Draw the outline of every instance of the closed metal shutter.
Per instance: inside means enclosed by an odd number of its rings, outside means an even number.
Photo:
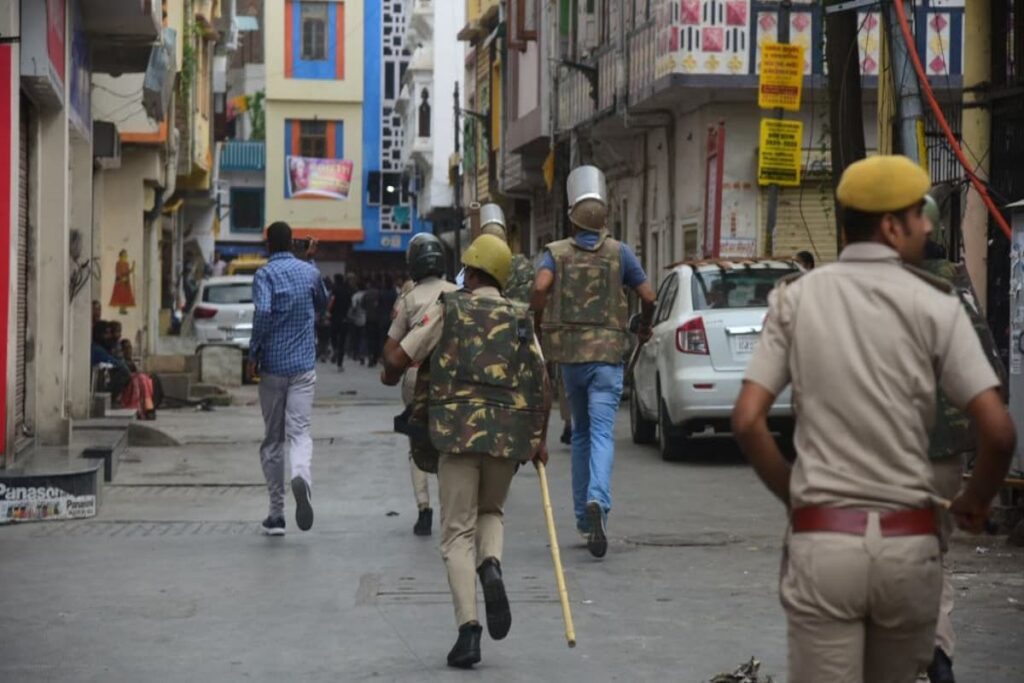
[[[14,438],[16,442],[22,434],[25,425],[26,383],[26,355],[28,312],[29,251],[28,247],[29,231],[28,213],[29,209],[29,165],[30,151],[29,120],[30,110],[23,100],[21,107],[19,136],[18,226],[16,280],[17,291],[16,300],[16,333],[14,417]]]
[[[831,182],[828,178],[820,179],[814,178],[800,187],[782,188],[779,194],[775,238],[772,251],[773,256],[790,257],[801,251],[807,251],[813,254],[817,263],[835,262],[837,256],[834,202]],[[767,206],[768,192],[766,188],[762,192],[762,208]]]

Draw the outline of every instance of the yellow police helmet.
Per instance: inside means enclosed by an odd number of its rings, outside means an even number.
[[[860,160],[852,164],[844,171],[836,191],[837,200],[844,207],[868,213],[883,213],[905,209],[922,201],[931,187],[930,177],[921,167],[905,156],[899,155],[879,155]]]
[[[477,269],[488,274],[496,280],[501,288],[505,287],[511,274],[512,254],[507,244],[501,238],[488,234],[483,234],[476,238],[464,252],[462,258],[463,265]]]

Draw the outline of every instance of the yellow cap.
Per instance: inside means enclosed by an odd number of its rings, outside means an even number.
[[[484,233],[475,239],[463,254],[462,263],[466,266],[478,269],[492,276],[498,283],[501,288],[505,287],[511,274],[512,254],[507,244],[497,236]]]
[[[837,199],[842,206],[868,213],[881,213],[905,209],[923,200],[931,186],[930,176],[918,165],[903,155],[879,155],[860,160],[852,164],[844,171],[836,191]]]

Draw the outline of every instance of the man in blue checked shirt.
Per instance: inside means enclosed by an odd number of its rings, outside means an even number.
[[[265,437],[259,450],[270,499],[269,515],[262,523],[263,533],[277,536],[285,534],[284,505],[284,447],[287,440],[291,465],[291,486],[296,502],[296,524],[304,532],[312,527],[311,482],[312,441],[310,431],[315,382],[316,345],[315,316],[325,308],[327,296],[318,268],[292,254],[292,230],[286,222],[275,222],[268,227],[266,234],[267,248],[271,255],[268,263],[257,271],[253,284],[253,297],[255,312],[250,348],[250,374],[260,373],[259,397],[265,425]],[[311,260],[317,246],[314,239],[307,249],[306,258]]]

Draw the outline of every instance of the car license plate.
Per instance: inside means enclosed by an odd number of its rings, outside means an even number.
[[[757,334],[745,334],[743,335],[738,335],[733,338],[733,348],[735,353],[742,355],[748,355],[752,354],[757,344],[759,337]]]

